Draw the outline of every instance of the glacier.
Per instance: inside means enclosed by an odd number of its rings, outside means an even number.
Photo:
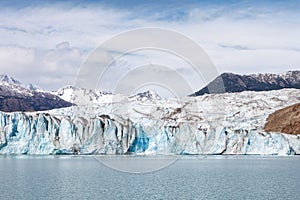
[[[283,89],[278,91],[256,92],[249,91],[238,93],[211,94],[195,97],[187,97],[178,99],[142,98],[134,98],[123,95],[99,95],[96,102],[91,102],[72,107],[36,112],[14,112],[10,113],[0,112],[0,154],[24,154],[37,155],[60,154],[151,154],[195,154],[230,155],[234,154],[275,155],[291,155],[300,154],[300,135],[290,135],[281,133],[265,132],[263,128],[268,115],[279,109],[300,102],[300,89]]]

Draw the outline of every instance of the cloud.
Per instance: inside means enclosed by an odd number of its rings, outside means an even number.
[[[94,48],[112,36],[121,32],[141,27],[158,27],[171,29],[186,35],[203,47],[221,72],[228,71],[240,73],[273,72],[283,72],[298,67],[300,62],[299,40],[300,30],[300,20],[299,3],[295,2],[288,4],[281,2],[233,1],[229,3],[223,2],[219,4],[209,1],[183,3],[171,1],[164,3],[159,1],[160,4],[140,2],[123,3],[119,2],[115,3],[106,1],[98,3],[80,1],[76,5],[70,2],[62,3],[57,1],[53,3],[33,4],[0,5],[3,9],[0,14],[0,71],[16,77],[23,82],[31,82],[47,89],[56,89],[66,84],[73,84],[75,77],[80,65]],[[189,74],[181,64],[182,63],[171,61],[162,62],[173,66],[177,63],[181,73]],[[114,73],[107,80],[113,80]],[[145,58],[144,62],[149,63],[149,58]],[[162,61],[168,57],[161,56]]]
[[[42,50],[17,46],[0,46],[1,70],[2,73],[9,74],[20,80],[25,83],[39,83],[39,86],[44,89],[53,90],[57,89],[57,86],[61,86],[73,83],[84,54],[78,49],[70,47],[68,42],[62,42],[64,43],[57,44],[55,48],[46,50]]]
[[[223,48],[225,48],[237,50],[251,50],[251,48],[245,46],[237,45],[230,45],[220,44],[219,46]]]

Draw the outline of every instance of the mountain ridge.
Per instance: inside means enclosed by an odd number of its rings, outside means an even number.
[[[194,93],[192,96],[198,96],[206,94],[215,93],[235,92],[250,91],[264,91],[277,90],[287,88],[293,88],[300,89],[300,71],[296,70],[294,71],[290,71],[279,74],[268,73],[262,74],[258,74],[242,75],[231,73],[223,73],[217,77],[211,82],[200,90]]]
[[[5,75],[0,75],[0,110],[5,112],[24,111],[40,111],[71,106],[72,104],[54,95],[47,92],[41,90],[31,84],[25,85],[13,78],[9,76]]]
[[[127,98],[137,101],[150,101],[160,99],[160,98],[154,91],[148,91],[134,95],[129,96],[113,94],[109,92],[104,92],[95,90],[80,88],[73,86],[65,86],[53,92],[46,92],[31,84],[24,85],[19,81],[7,75],[0,74],[0,110],[8,112],[19,111],[35,111],[50,110],[52,109],[66,107],[77,104],[77,105],[81,104],[110,102],[118,98],[122,99]],[[218,93],[250,91],[262,91],[277,90],[285,88],[293,88],[300,89],[300,71],[296,70],[294,71],[290,71],[279,74],[265,73],[267,74],[258,74],[242,75],[231,73],[223,73],[211,82],[205,87],[190,96],[198,96],[211,93]]]

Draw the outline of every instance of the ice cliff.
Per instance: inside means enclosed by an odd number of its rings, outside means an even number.
[[[300,134],[294,135],[264,132],[263,128],[268,115],[279,109],[300,102],[300,89],[284,89],[275,91],[261,92],[249,92],[204,95],[197,97],[188,97],[181,99],[154,99],[145,101],[141,99],[128,97],[120,95],[114,95],[110,100],[105,96],[102,102],[100,96],[96,103],[41,112],[18,112],[10,113],[0,112],[0,154],[70,154],[74,153],[87,154],[123,154],[130,153],[153,154],[274,154],[283,155],[300,154]]]

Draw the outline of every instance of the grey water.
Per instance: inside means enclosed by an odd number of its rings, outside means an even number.
[[[166,167],[156,171],[145,173],[127,173],[116,170],[106,166],[91,156],[18,156],[14,157],[0,156],[0,199],[96,199],[300,199],[300,157],[283,157],[271,156],[267,157],[255,156],[183,156],[170,165]],[[143,157],[136,157],[137,160],[146,159]]]

